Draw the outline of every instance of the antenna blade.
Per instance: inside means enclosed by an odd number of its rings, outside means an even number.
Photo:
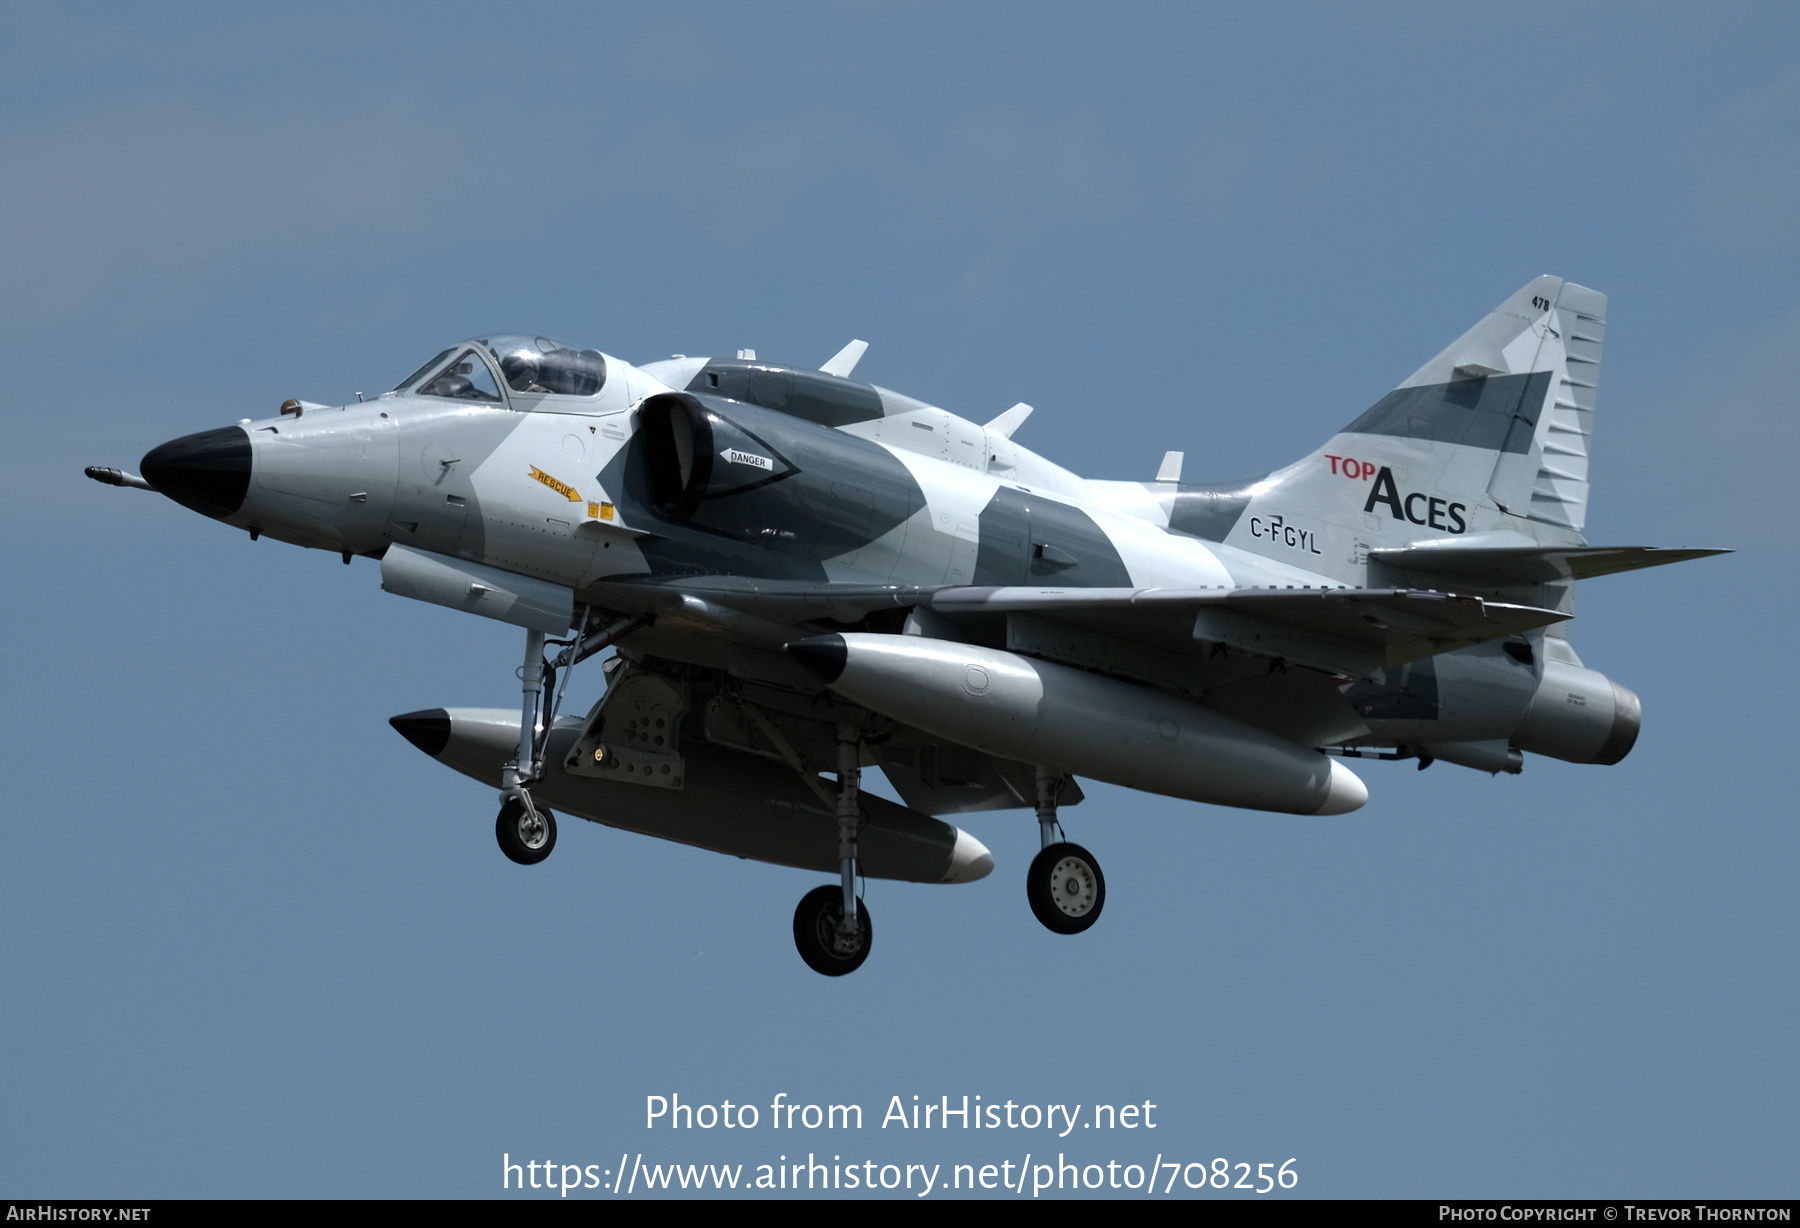
[[[820,369],[824,373],[848,378],[868,348],[868,342],[861,340],[852,340],[823,365]]]
[[[1033,412],[1033,407],[1021,401],[984,425],[986,429],[1009,439],[1013,434]]]

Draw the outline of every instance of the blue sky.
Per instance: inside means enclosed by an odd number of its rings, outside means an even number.
[[[1304,1195],[1763,1196],[1793,1192],[1800,1130],[1793,783],[1795,358],[1800,336],[1800,18],[1789,5],[1470,4],[1337,6],[1075,5],[10,6],[0,20],[0,382],[8,801],[0,886],[0,1196],[495,1195],[502,1153],[612,1165],[620,1153],[759,1164],[789,1149],[771,1134],[646,1133],[642,1099],[859,1101],[874,1112],[892,1095],[1161,1105],[1155,1137],[1079,1139],[1084,1158],[1298,1159]],[[798,963],[787,918],[814,878],[571,822],[550,862],[522,871],[493,848],[490,793],[424,759],[384,723],[420,706],[513,703],[514,632],[380,594],[374,566],[237,535],[159,498],[92,485],[79,470],[300,398],[334,402],[387,387],[453,338],[504,329],[544,330],[635,360],[736,350],[816,366],[853,335],[872,342],[858,374],[982,420],[1021,399],[1038,407],[1020,440],[1091,477],[1149,478],[1165,448],[1184,448],[1191,479],[1259,474],[1312,448],[1530,277],[1550,271],[1612,296],[1589,535],[1597,544],[1726,545],[1735,556],[1587,584],[1572,636],[1587,661],[1642,694],[1647,726],[1634,755],[1613,769],[1532,760],[1520,778],[1369,764],[1370,806],[1334,820],[1251,815],[1095,787],[1067,826],[1107,867],[1107,917],[1081,939],[1055,939],[1029,918],[1020,880],[1037,835],[1023,812],[970,821],[1001,867],[972,887],[874,886],[877,950],[856,977],[826,983]],[[871,1129],[805,1146],[886,1161],[995,1162],[1054,1142]]]

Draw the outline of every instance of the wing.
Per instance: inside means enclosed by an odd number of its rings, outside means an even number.
[[[899,632],[904,621],[927,636],[964,639],[1188,693],[1239,719],[1304,745],[1338,744],[1369,732],[1340,690],[1345,678],[1381,679],[1390,666],[1547,626],[1568,617],[1555,611],[1432,590],[1331,588],[1225,590],[830,586],[692,576],[597,585],[607,606],[649,619],[639,646],[654,653],[658,636],[699,634],[730,641],[718,654],[736,677],[804,691],[818,684],[782,651],[781,644],[836,625]],[[1012,778],[1001,760],[961,762],[960,748],[905,734],[883,749],[881,765],[909,805],[933,815],[1031,804],[1031,781]]]
[[[685,576],[660,583],[602,583],[611,607],[778,646],[809,624],[858,622],[882,610],[921,609],[962,622],[989,620],[1004,624],[1004,639],[1016,650],[1087,662],[1092,668],[1173,680],[1197,671],[1211,649],[1219,646],[1338,674],[1368,678],[1391,666],[1532,630],[1570,617],[1555,611],[1454,593],[1417,589],[1173,589],[980,587],[922,588],[794,585]]]
[[[1430,590],[1404,589],[1237,589],[1233,590],[954,588],[932,594],[928,608],[948,616],[1023,615],[1192,660],[1199,646],[1217,645],[1354,677],[1373,677],[1387,667],[1544,627],[1569,617],[1555,611]]]

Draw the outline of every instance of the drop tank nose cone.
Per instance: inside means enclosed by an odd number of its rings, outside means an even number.
[[[390,725],[417,748],[434,758],[440,756],[450,741],[452,723],[448,711],[441,708],[403,714],[390,718]]]
[[[828,634],[791,642],[786,645],[786,651],[799,663],[826,683],[833,683],[843,674],[847,660],[847,643],[840,634]]]
[[[184,436],[158,446],[143,457],[139,470],[156,489],[187,508],[215,518],[229,517],[241,508],[248,491],[253,456],[249,436],[241,427],[233,426]]]

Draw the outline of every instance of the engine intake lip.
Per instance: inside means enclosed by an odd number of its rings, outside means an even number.
[[[653,501],[658,511],[672,519],[690,518],[704,496],[711,477],[713,457],[712,431],[705,412],[694,397],[678,393],[657,395],[646,400],[639,412],[640,431],[645,446]]]

